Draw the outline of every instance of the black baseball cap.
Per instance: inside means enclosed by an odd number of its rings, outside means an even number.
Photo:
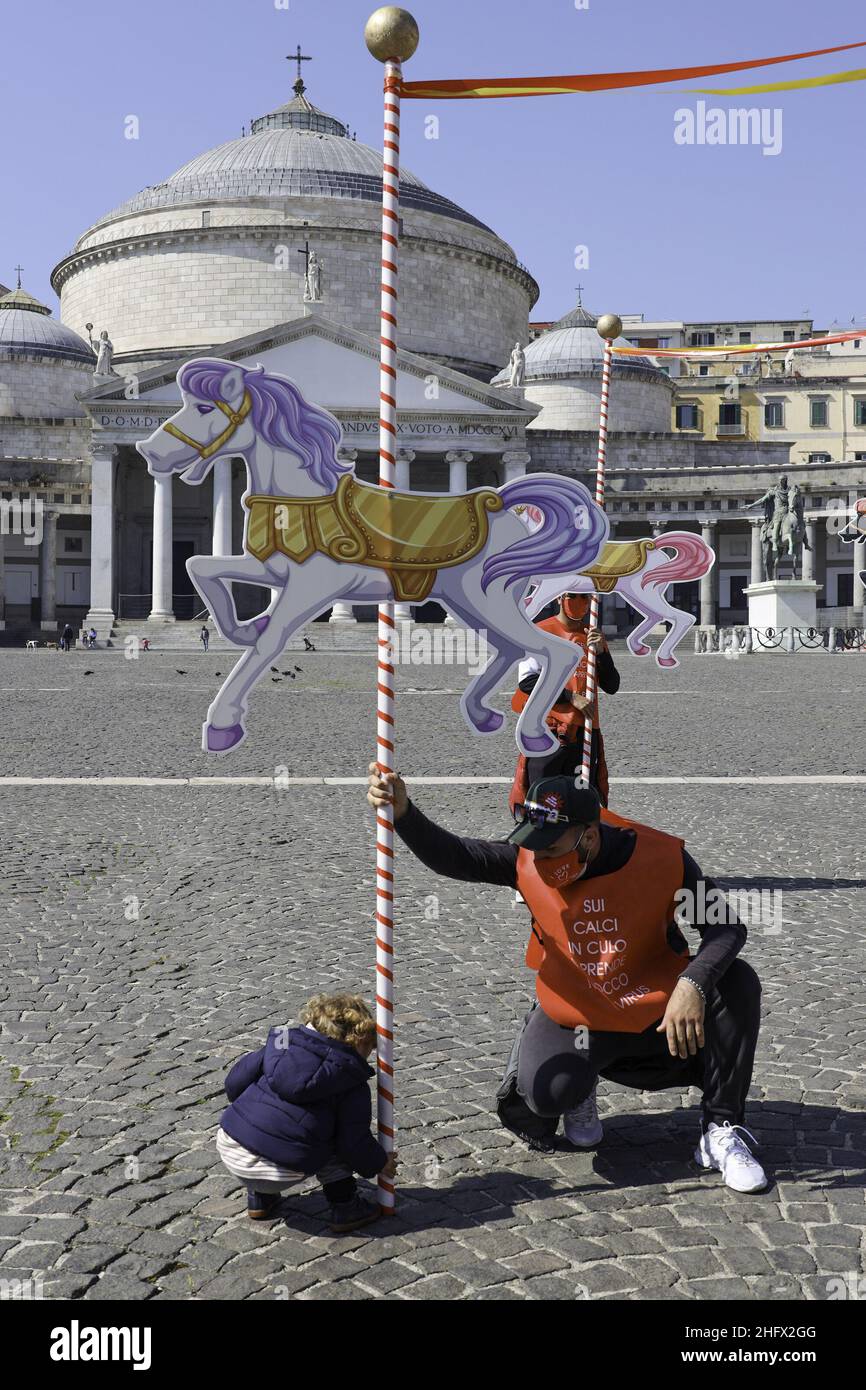
[[[547,849],[561,837],[568,825],[587,825],[600,820],[600,800],[596,790],[569,776],[560,775],[539,780],[530,787],[524,804],[530,810],[507,838],[509,842],[530,850]]]

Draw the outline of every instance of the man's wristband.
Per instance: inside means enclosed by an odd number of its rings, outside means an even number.
[[[680,976],[680,979],[692,986],[697,992],[701,998],[705,1006],[707,1002],[706,995],[702,987],[695,982],[692,978],[684,974]]]

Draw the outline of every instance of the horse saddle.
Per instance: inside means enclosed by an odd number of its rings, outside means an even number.
[[[655,547],[656,543],[650,539],[640,539],[635,541],[617,542],[609,542],[605,544],[592,566],[580,572],[591,579],[596,590],[603,593],[609,593],[613,591],[618,580],[636,573],[645,567],[647,552]]]
[[[428,597],[439,569],[464,563],[479,553],[488,540],[489,514],[504,507],[499,493],[489,488],[465,494],[440,496],[398,492],[361,483],[350,474],[343,474],[334,493],[311,498],[253,495],[244,500],[249,511],[245,549],[263,562],[278,551],[299,564],[318,551],[335,560],[383,569],[388,575],[397,601],[421,603]]]

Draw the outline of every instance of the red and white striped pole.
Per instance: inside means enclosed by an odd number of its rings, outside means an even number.
[[[618,316],[607,314],[598,319],[597,330],[605,342],[603,351],[595,500],[600,507],[604,508],[605,496],[605,471],[610,383],[613,351],[613,341],[622,333],[622,323]],[[586,697],[590,702],[589,710],[585,719],[584,728],[581,781],[589,786],[590,778],[593,728],[592,709],[597,696],[597,663],[595,647],[587,646]],[[594,590],[590,600],[589,627],[594,628],[599,625],[600,601],[598,591]]]
[[[418,26],[412,16],[398,7],[386,6],[372,14],[364,33],[369,52],[385,64],[380,339],[379,486],[391,489],[395,487],[397,440],[397,404],[396,400],[398,299],[400,100],[402,77],[401,63],[413,55],[419,40]],[[395,1148],[396,1128],[394,1114],[394,936],[393,809],[387,805],[376,814],[376,961],[377,1109],[379,1141],[389,1154]],[[392,643],[395,632],[394,602],[379,605],[377,654],[377,762],[381,773],[394,771],[394,675]],[[394,1181],[379,1176],[379,1200],[383,1214],[392,1214],[395,1202]]]

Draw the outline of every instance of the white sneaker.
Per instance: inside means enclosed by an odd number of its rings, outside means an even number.
[[[742,1126],[731,1126],[728,1121],[722,1126],[711,1121],[707,1131],[702,1136],[694,1156],[696,1163],[704,1169],[714,1169],[721,1172],[727,1186],[740,1193],[750,1193],[760,1191],[768,1185],[766,1174],[738,1133],[739,1129],[757,1144],[755,1137]]]
[[[594,1148],[600,1143],[603,1137],[603,1127],[598,1115],[597,1106],[597,1087],[594,1087],[589,1096],[575,1109],[564,1114],[564,1133],[569,1142],[576,1147],[585,1149]]]

